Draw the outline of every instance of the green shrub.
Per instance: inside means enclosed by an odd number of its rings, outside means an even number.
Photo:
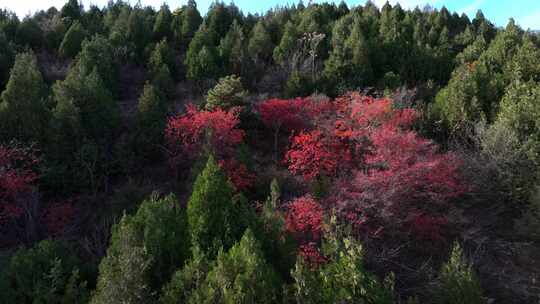
[[[160,199],[155,194],[150,198],[144,201],[135,215],[131,216],[125,215],[118,225],[114,227],[110,246],[105,257],[100,264],[100,272],[97,289],[93,299],[93,303],[132,303],[130,299],[148,299],[152,290],[161,288],[162,284],[170,279],[171,274],[182,265],[189,255],[189,236],[186,228],[187,224],[183,210],[178,205],[177,198],[173,195]]]
[[[228,109],[235,106],[240,106],[244,105],[247,94],[242,85],[241,78],[235,75],[231,75],[220,79],[217,85],[212,89],[208,92],[207,99],[206,107],[209,111],[217,108]]]
[[[436,303],[445,304],[459,304],[463,303],[474,304],[478,304],[485,303],[480,285],[471,267],[465,260],[461,246],[456,242],[453,248],[449,261],[443,266],[439,280],[440,284],[435,296],[436,300]]]
[[[21,249],[14,254],[0,276],[0,292],[3,303],[49,303],[54,304],[87,303],[89,294],[86,286],[86,282],[82,276],[79,267],[81,263],[77,257],[71,254],[72,249],[59,242],[46,240],[29,249]]]
[[[379,283],[376,278],[364,268],[362,246],[356,241],[348,237],[344,237],[338,233],[327,232],[323,245],[322,254],[327,261],[321,265],[315,266],[309,264],[299,255],[295,268],[292,273],[294,280],[294,292],[297,303],[369,303],[374,304],[393,303],[393,282],[392,277],[387,278],[384,284]]]

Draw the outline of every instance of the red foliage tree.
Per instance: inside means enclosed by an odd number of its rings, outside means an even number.
[[[11,218],[15,218],[21,216],[24,211],[22,199],[25,195],[34,191],[35,185],[38,178],[38,174],[36,168],[39,162],[34,149],[23,147],[17,144],[9,146],[0,146],[0,223]]]
[[[335,137],[329,136],[320,130],[315,130],[310,132],[302,132],[292,138],[290,147],[286,154],[285,158],[289,169],[294,175],[302,175],[307,182],[321,176],[335,176],[339,168],[348,167],[352,159],[349,147],[345,145]]]
[[[280,99],[269,99],[257,105],[257,110],[263,123],[274,132],[274,157],[277,162],[278,155],[279,135],[281,131],[290,132],[304,130],[307,126],[308,122],[306,115],[306,105],[309,104],[309,101],[299,98],[288,100]]]
[[[448,202],[463,194],[468,189],[461,183],[459,171],[461,163],[457,155],[450,153],[440,153],[437,145],[419,136],[409,129],[419,116],[414,109],[396,109],[390,99],[376,99],[353,93],[336,99],[332,107],[325,107],[318,115],[317,130],[301,133],[293,138],[286,159],[289,169],[293,174],[302,176],[308,181],[322,175],[333,178],[333,189],[326,205],[337,207],[343,219],[372,235],[379,235],[383,228],[395,227],[402,229],[409,227],[417,227],[408,230],[424,238],[438,238],[446,222],[444,215],[448,208]]]
[[[61,235],[65,231],[67,226],[74,220],[77,211],[73,202],[71,201],[65,201],[63,202],[51,203],[45,212],[43,218],[46,227],[49,234],[55,236]]]
[[[244,131],[238,128],[239,122],[238,114],[240,108],[234,108],[228,111],[225,111],[219,108],[213,111],[199,110],[193,105],[188,105],[185,114],[170,119],[165,131],[165,135],[168,146],[173,156],[173,162],[179,161],[179,157],[184,156],[191,158],[198,156],[204,149],[208,149],[218,157],[230,156],[234,151],[235,147],[243,141]]]
[[[310,196],[305,196],[296,199],[289,204],[288,211],[286,215],[286,227],[288,231],[297,236],[298,239],[303,243],[320,240],[322,231],[323,215],[323,208]]]
[[[233,158],[225,160],[222,160],[219,162],[220,166],[228,176],[236,191],[243,191],[248,189],[253,186],[254,182],[256,178],[255,174],[251,173],[245,165],[239,162]]]

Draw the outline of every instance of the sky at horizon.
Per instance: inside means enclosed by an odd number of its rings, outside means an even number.
[[[473,18],[476,13],[479,9],[483,11],[484,15],[498,26],[505,26],[510,18],[514,18],[519,25],[526,29],[540,30],[540,1],[536,0],[517,0],[511,1],[489,0],[390,0],[391,5],[399,2],[404,8],[413,8],[417,6],[423,7],[424,5],[428,4],[438,8],[445,6],[452,12],[465,13]],[[29,13],[33,13],[39,10],[45,10],[52,6],[61,8],[67,0],[0,0],[0,8],[7,8],[16,12],[19,17],[23,17]],[[234,0],[233,2],[245,13],[263,13],[267,10],[276,6],[298,3],[298,0],[268,0],[264,1],[254,0]],[[144,5],[150,5],[158,8],[164,2],[174,9],[186,3],[188,0],[139,0]],[[102,7],[106,5],[109,0],[82,0],[83,5],[87,7],[92,4]],[[210,5],[215,0],[198,0],[197,3],[200,10],[204,15]],[[364,4],[367,0],[346,0],[348,5],[352,6]],[[386,0],[374,0],[373,2],[379,6],[385,5]],[[313,2],[341,2],[339,1],[332,1],[316,0]],[[137,0],[131,0],[126,2],[137,3]],[[310,0],[304,0],[305,4]],[[232,2],[228,0],[223,2]]]

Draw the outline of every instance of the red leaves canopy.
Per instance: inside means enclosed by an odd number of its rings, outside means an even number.
[[[333,116],[327,111],[323,114],[326,121],[317,123],[317,129],[300,133],[292,138],[290,148],[286,155],[289,170],[296,175],[301,175],[307,182],[322,175],[335,179],[331,195],[328,199],[330,205],[336,204],[345,219],[357,227],[376,224],[366,230],[379,232],[384,225],[403,227],[417,223],[422,227],[414,232],[425,236],[435,236],[445,222],[444,215],[448,207],[447,202],[461,195],[468,189],[460,182],[460,160],[454,153],[440,153],[438,146],[410,130],[418,116],[414,109],[396,109],[390,99],[375,99],[354,93],[334,100]]]
[[[33,149],[22,147],[18,145],[8,146],[0,146],[0,221],[4,220],[11,217],[17,217],[21,214],[22,210],[16,203],[19,196],[32,191],[35,183],[38,178],[35,168],[39,162]]]
[[[306,104],[309,102],[300,98],[288,100],[278,99],[270,99],[259,104],[257,107],[261,119],[266,126],[275,130],[282,130],[290,132],[290,131],[301,130],[306,127],[307,120],[306,117]]]
[[[199,154],[202,150],[205,144],[218,156],[228,155],[232,154],[236,145],[240,144],[243,140],[244,132],[237,128],[239,124],[238,112],[239,108],[234,108],[228,111],[225,111],[219,108],[213,111],[199,110],[193,105],[188,105],[186,114],[180,115],[169,120],[165,133],[167,143],[175,156],[183,154],[193,157]]]
[[[323,208],[310,196],[305,196],[296,199],[290,203],[286,217],[286,226],[288,231],[292,233],[303,237],[313,241],[319,240],[321,236],[323,219]]]

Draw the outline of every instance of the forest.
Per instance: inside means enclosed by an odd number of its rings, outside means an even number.
[[[106,7],[84,6],[76,0],[67,0],[64,6],[21,17],[7,8],[0,10],[0,304],[266,303],[317,304],[349,303],[458,304],[538,303],[540,296],[540,33],[520,28],[512,18],[505,27],[497,27],[479,11],[474,18],[429,6],[408,10],[396,5],[314,3],[279,6],[262,14],[247,14],[234,4],[215,1],[203,16],[194,0],[177,8],[148,6],[113,0]]]

